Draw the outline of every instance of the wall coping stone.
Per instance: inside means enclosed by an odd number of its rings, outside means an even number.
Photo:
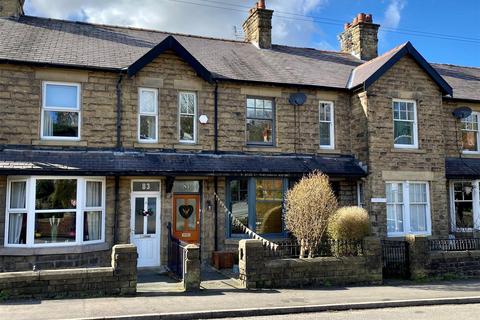
[[[5,256],[25,256],[46,255],[75,254],[110,250],[111,248],[110,244],[105,242],[105,243],[94,244],[84,245],[77,245],[57,247],[31,248],[5,247],[0,247],[0,255]]]

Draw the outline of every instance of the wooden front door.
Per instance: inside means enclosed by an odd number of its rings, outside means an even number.
[[[200,222],[199,218],[200,210],[200,195],[196,194],[173,194],[173,236],[176,238],[189,243],[199,243],[199,236]]]

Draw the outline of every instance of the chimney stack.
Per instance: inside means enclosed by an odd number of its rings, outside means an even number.
[[[0,0],[0,18],[6,18],[10,17],[19,18],[17,17],[23,16],[24,12],[23,11],[23,5],[25,2],[25,0]]]
[[[378,56],[378,30],[380,25],[373,23],[373,18],[371,14],[360,13],[353,19],[352,23],[346,23],[344,26],[344,31],[338,36],[341,44],[341,52],[349,53],[362,60],[370,60]]]
[[[259,0],[253,8],[249,10],[249,15],[247,19],[243,24],[243,28],[245,35],[245,41],[250,42],[262,49],[270,49],[272,45],[271,35],[273,10],[266,9],[265,0]]]

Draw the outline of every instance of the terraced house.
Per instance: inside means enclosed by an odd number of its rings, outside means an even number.
[[[480,227],[480,148],[479,143],[480,69],[430,63],[408,42],[377,57],[377,33],[380,26],[374,23],[371,15],[360,14],[340,33],[341,52],[275,45],[271,41],[272,13],[261,0],[249,13],[244,25],[245,41],[235,41],[147,30],[41,18],[23,15],[23,0],[0,0],[0,271],[23,270],[108,265],[111,247],[117,243],[134,243],[138,249],[138,267],[154,267],[166,265],[169,222],[174,237],[201,245],[202,262],[209,264],[213,251],[232,250],[243,235],[231,223],[215,197],[215,192],[245,225],[271,240],[288,236],[282,219],[283,193],[300,177],[316,169],[328,175],[341,205],[363,205],[370,213],[373,234],[383,237],[402,237],[408,234],[442,236],[467,236]]]

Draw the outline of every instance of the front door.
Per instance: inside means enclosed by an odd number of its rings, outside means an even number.
[[[174,210],[173,221],[174,229],[173,233],[174,237],[183,241],[191,243],[199,243],[199,232],[200,222],[199,218],[200,208],[200,194],[174,194],[173,199],[173,206]]]
[[[131,242],[137,246],[138,258],[137,267],[152,267],[160,265],[160,197],[159,193],[151,192],[133,192],[132,195],[131,232]]]

